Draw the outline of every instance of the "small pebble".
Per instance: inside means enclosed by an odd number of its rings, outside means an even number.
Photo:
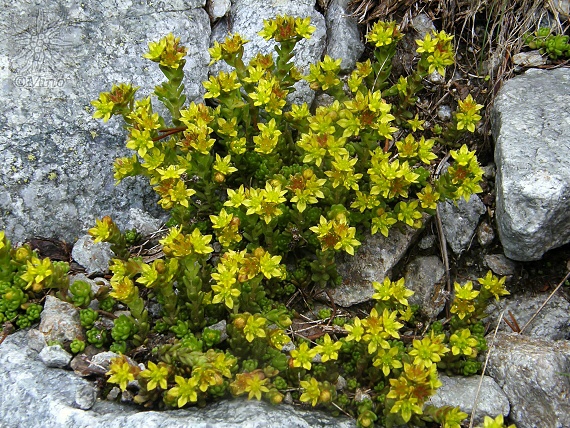
[[[450,107],[447,105],[442,105],[438,107],[437,112],[438,117],[443,121],[450,121],[452,116],[452,112]]]
[[[514,274],[516,270],[516,263],[508,258],[501,254],[486,255],[484,259],[486,265],[497,275],[502,276],[509,276]]]
[[[477,240],[479,244],[483,247],[490,245],[493,241],[495,236],[493,228],[486,222],[482,222],[479,226],[477,230]]]

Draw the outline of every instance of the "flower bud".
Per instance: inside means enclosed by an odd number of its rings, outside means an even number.
[[[225,175],[221,173],[217,172],[218,173],[215,173],[213,178],[215,182],[219,183],[223,183],[225,180]]]

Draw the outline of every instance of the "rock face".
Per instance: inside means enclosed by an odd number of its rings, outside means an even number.
[[[365,47],[361,40],[356,18],[351,16],[349,11],[347,11],[349,0],[333,0],[328,6],[326,15],[327,31],[327,48],[326,53],[333,58],[342,58],[341,71],[345,72],[349,72],[353,70],[356,63],[364,51]]]
[[[243,61],[247,64],[259,51],[265,54],[274,52],[275,41],[265,41],[257,33],[263,29],[263,20],[273,18],[278,15],[288,15],[301,18],[310,17],[311,23],[316,29],[311,38],[302,40],[297,44],[294,52],[295,56],[293,60],[302,73],[308,73],[310,64],[319,62],[326,46],[326,27],[324,17],[314,9],[315,1],[307,0],[292,0],[288,1],[272,0],[261,2],[257,0],[233,0],[232,6],[225,19],[220,20],[212,31],[212,39],[221,43],[230,34],[237,33],[249,41],[244,47]],[[314,98],[314,93],[309,87],[307,82],[302,81],[295,84],[296,91],[287,97],[290,102],[300,104],[306,102],[310,105]],[[224,62],[218,62],[212,68],[213,73],[230,69]]]
[[[75,242],[72,251],[72,256],[74,260],[85,268],[88,275],[95,273],[104,273],[108,271],[110,261],[114,256],[114,252],[110,249],[111,244],[104,242],[95,243],[90,235],[84,235]]]
[[[42,362],[38,360],[37,353],[27,347],[26,332],[17,332],[6,339],[0,347],[0,427],[83,428],[137,428],[142,426],[168,428],[187,426],[198,428],[218,427],[223,428],[263,428],[267,427],[282,428],[311,428],[315,427],[354,428],[355,423],[346,419],[327,416],[319,412],[301,411],[285,405],[273,406],[263,402],[238,400],[226,401],[198,410],[182,410],[159,412],[140,412],[141,408],[94,400],[95,388],[93,384],[69,371],[46,368]]]
[[[147,95],[164,79],[157,66],[142,57],[149,41],[155,41],[170,32],[180,36],[183,44],[189,49],[186,67],[186,93],[189,100],[198,99],[203,92],[201,83],[207,76],[210,23],[202,0],[177,0],[124,2],[116,0],[82,1],[61,0],[50,2],[35,0],[0,0],[0,105],[4,106],[0,114],[0,227],[12,241],[18,242],[35,235],[73,240],[85,229],[92,226],[96,217],[111,215],[123,226],[121,218],[131,207],[157,210],[153,191],[141,180],[126,180],[118,187],[114,186],[112,164],[115,157],[131,155],[124,147],[124,133],[119,120],[113,119],[106,124],[91,117],[90,100],[96,99],[101,91],[109,91],[112,83],[129,82],[141,87],[139,94]]]
[[[528,326],[524,330],[524,335],[553,340],[566,340],[570,339],[570,303],[563,297],[558,294],[554,295],[544,307],[538,312],[546,299],[548,296],[548,292],[536,295],[527,294],[517,295],[507,299],[503,299],[490,305],[487,310],[490,317],[486,319],[494,328],[501,312],[505,310],[505,318],[509,319],[509,311],[516,320],[520,328],[523,328],[527,323],[537,312],[539,313]],[[499,327],[500,331],[512,332],[511,328],[503,321]]]
[[[387,238],[379,233],[366,238],[358,249],[355,257],[340,255],[337,259],[338,271],[344,282],[330,292],[335,304],[346,307],[370,300],[374,292],[372,281],[382,282],[405,253],[420,230],[407,228],[404,233],[396,229],[391,230]]]
[[[500,414],[507,416],[510,410],[510,406],[507,397],[494,380],[488,376],[484,376],[480,391],[478,397],[477,392],[480,380],[479,376],[467,377],[449,377],[441,374],[439,378],[443,385],[437,390],[435,395],[431,397],[427,403],[438,407],[447,405],[450,406],[456,406],[470,415],[472,410],[477,397],[477,405],[475,416],[475,423],[482,423],[485,416],[494,417]]]
[[[438,206],[446,239],[455,254],[459,255],[468,248],[478,225],[480,217],[485,213],[485,206],[477,195],[472,195],[468,202],[462,198],[455,203],[450,201],[442,202]]]
[[[445,269],[438,256],[429,256],[425,257],[418,257],[411,262],[406,266],[405,277],[405,286],[415,292],[408,300],[410,304],[418,304],[422,314],[429,318],[435,318],[441,311],[445,305],[447,294],[442,280],[445,273]]]
[[[567,375],[570,369],[570,342],[566,341],[555,342],[511,334],[499,333],[494,341],[488,339],[489,344],[495,345],[491,351],[487,368],[487,372],[500,386],[508,397],[511,407],[510,418],[518,428],[529,428],[542,427],[561,428],[570,426],[570,380]]]
[[[80,323],[79,310],[71,304],[62,301],[52,296],[48,295],[45,301],[44,309],[41,314],[41,321],[39,327],[39,331],[43,333],[47,341],[57,341],[66,344],[71,342],[76,339],[81,340],[85,340],[83,330]]]
[[[506,256],[514,260],[524,261],[539,260],[546,251],[570,242],[570,211],[567,206],[570,195],[570,94],[567,89],[570,84],[570,70],[561,68],[553,70],[529,70],[523,75],[507,81],[495,99],[493,114],[493,134],[496,142],[495,161],[497,166],[496,187],[497,194],[496,215],[499,234]]]

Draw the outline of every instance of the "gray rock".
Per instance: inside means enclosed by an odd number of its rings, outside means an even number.
[[[342,58],[341,69],[342,72],[349,72],[353,70],[356,63],[364,51],[365,47],[361,40],[357,19],[351,15],[347,10],[350,0],[333,0],[328,6],[326,14],[327,34],[327,48],[326,53],[334,59]]]
[[[341,391],[347,388],[347,381],[343,376],[339,375],[336,382],[335,387],[336,390]]]
[[[220,342],[221,342],[225,341],[228,337],[228,336],[226,328],[227,324],[226,320],[224,319],[208,327],[209,328],[211,329],[220,331],[221,335],[220,336]]]
[[[484,220],[477,229],[477,240],[480,245],[484,247],[490,245],[493,241],[495,237],[494,231],[491,225]]]
[[[41,361],[48,367],[64,368],[68,366],[73,356],[66,351],[59,345],[54,345],[52,346],[45,346],[38,355]]]
[[[62,301],[48,294],[46,297],[44,308],[41,314],[41,320],[38,330],[43,333],[47,341],[57,341],[63,344],[68,343],[76,339],[81,340],[85,340],[83,330],[80,323],[79,312],[77,308],[71,304]]]
[[[538,50],[527,52],[521,52],[513,55],[513,63],[518,66],[523,67],[536,67],[541,65],[545,65],[547,62],[547,58],[543,57]]]
[[[486,212],[485,206],[481,201],[477,195],[472,195],[468,203],[462,198],[455,204],[450,201],[443,202],[438,205],[445,236],[447,241],[455,254],[459,255],[468,248],[478,225],[480,217]]]
[[[516,263],[510,260],[501,254],[489,254],[484,257],[484,261],[488,268],[492,270],[496,275],[503,276],[509,276],[514,274],[516,267]]]
[[[210,17],[214,21],[225,16],[228,12],[231,6],[231,0],[207,0],[206,4],[208,13]]]
[[[480,376],[464,377],[451,377],[440,374],[439,379],[443,385],[437,389],[435,395],[431,397],[426,404],[438,407],[445,406],[457,406],[463,411],[471,415],[475,402],[480,381]],[[477,424],[481,423],[486,415],[493,418],[500,414],[508,416],[510,410],[510,406],[507,397],[496,382],[490,376],[484,376],[477,400],[476,410],[473,421]]]
[[[301,428],[323,427],[354,428],[357,424],[345,418],[335,418],[316,411],[302,411],[286,405],[275,406],[262,402],[242,400],[230,400],[211,405],[202,409],[176,410],[160,412],[154,411],[141,411],[138,407],[123,405],[115,402],[95,401],[90,410],[82,409],[77,401],[78,396],[86,395],[80,401],[88,405],[91,383],[69,371],[46,368],[41,362],[34,358],[35,353],[27,348],[25,332],[17,332],[6,339],[0,348],[0,423],[2,427],[82,428],[137,428],[143,426],[151,428],[174,428],[184,426],[191,426],[197,428],[208,428],[212,427],[229,428],[245,427],[250,428]]]
[[[437,114],[439,118],[443,121],[450,121],[452,116],[452,112],[450,106],[448,105],[440,105],[437,109]]]
[[[499,234],[506,256],[511,259],[521,261],[539,260],[546,251],[570,242],[570,212],[568,205],[570,194],[570,94],[567,89],[570,84],[570,70],[562,68],[553,70],[530,69],[523,75],[507,81],[495,99],[492,115],[492,127],[495,140],[495,161],[497,165],[496,188],[496,216]]]
[[[110,248],[112,244],[105,242],[101,242],[95,243],[90,235],[82,235],[74,245],[72,251],[72,256],[75,261],[85,268],[88,275],[91,275],[95,273],[104,273],[108,271],[110,261],[115,255]]]
[[[412,19],[411,25],[418,34],[417,39],[423,39],[427,34],[431,34],[433,31],[437,31],[431,19],[428,15],[424,13],[420,13]]]
[[[496,175],[496,165],[492,162],[485,166],[480,167],[483,171],[483,177],[487,178],[488,179],[494,179]]]
[[[27,338],[28,342],[28,347],[33,350],[39,353],[47,345],[45,337],[43,333],[36,329],[29,329]]]
[[[316,27],[316,31],[312,35],[310,39],[305,39],[299,42],[296,47],[294,60],[296,65],[302,73],[309,74],[309,65],[319,61],[326,46],[326,27],[324,17],[314,9],[315,0],[296,0],[286,1],[276,0],[268,2],[263,0],[234,0],[226,19],[221,20],[212,32],[212,40],[222,42],[228,33],[238,33],[250,41],[245,45],[243,59],[246,64],[259,52],[267,54],[274,52],[274,43],[263,39],[257,33],[263,29],[263,20],[273,18],[278,15],[288,15],[296,17],[310,17],[312,25]],[[288,101],[299,104],[306,102],[310,105],[314,97],[314,93],[309,87],[307,82],[302,81],[295,85],[296,91],[288,96]],[[229,70],[226,65],[219,62],[210,68],[215,73],[221,70]]]
[[[110,363],[113,358],[119,357],[119,354],[109,351],[106,351],[95,354],[91,359],[90,362],[90,368],[96,368],[108,371],[110,367]],[[133,360],[128,359],[131,364],[129,365],[137,365]]]
[[[139,208],[130,208],[128,215],[128,220],[126,224],[126,229],[136,229],[137,232],[144,236],[151,235],[161,228],[161,227],[164,222],[164,218],[155,218]]]
[[[567,19],[570,15],[570,1],[568,0],[553,0],[549,5],[553,8],[556,13],[560,14],[560,17],[562,20]]]
[[[420,249],[425,250],[431,248],[435,245],[436,239],[435,235],[426,235],[419,241],[418,245]]]
[[[172,31],[189,49],[186,67],[186,94],[190,100],[199,99],[204,92],[201,82],[207,78],[208,52],[210,26],[203,0],[124,1],[110,0],[80,2],[69,0],[48,2],[25,0],[11,1],[1,0],[0,9],[0,105],[15,107],[1,109],[0,122],[0,227],[14,243],[37,235],[73,241],[86,229],[93,226],[95,219],[109,214],[123,228],[127,211],[134,207],[160,212],[156,204],[157,198],[144,179],[127,179],[118,187],[114,186],[112,165],[115,158],[133,154],[124,147],[125,134],[119,119],[112,119],[106,124],[92,118],[91,100],[96,99],[100,92],[110,90],[112,83],[129,82],[141,87],[140,94],[148,95],[164,79],[157,66],[142,58],[149,43]]]
[[[511,406],[510,419],[519,428],[530,428],[543,427],[562,428],[570,426],[570,378],[566,375],[570,367],[570,341],[552,341],[512,334],[499,333],[495,340],[487,339],[492,346],[487,367],[487,372],[498,384],[507,396]]]
[[[312,108],[316,110],[317,108],[322,106],[325,107],[332,105],[335,100],[336,99],[332,96],[328,94],[324,93],[318,93],[315,97],[312,106]]]
[[[405,275],[405,286],[415,292],[408,300],[410,304],[418,304],[422,314],[431,319],[437,316],[445,306],[447,294],[445,287],[442,281],[445,271],[443,264],[437,256],[429,256],[425,257],[418,257],[413,260],[406,266]]]
[[[440,74],[439,72],[435,71],[433,72],[427,76],[427,80],[436,85],[443,85],[445,82],[445,77]],[[443,117],[447,117],[450,115],[444,114]],[[449,107],[449,113],[451,113],[451,109]],[[438,115],[441,119],[442,115],[441,117],[439,114],[438,110]]]
[[[531,324],[525,328],[524,333],[526,335],[553,340],[570,339],[570,303],[563,297],[556,293],[538,314]],[[488,308],[489,318],[485,318],[494,328],[501,312],[506,308],[504,317],[510,321],[509,313],[510,311],[521,329],[539,309],[548,297],[548,293],[543,293],[536,295],[527,294],[515,295],[508,299],[503,299]],[[512,329],[503,321],[499,327],[500,331],[512,332]]]
[[[74,403],[77,408],[84,410],[88,410],[92,408],[96,401],[97,391],[95,387],[91,384],[85,384],[79,386],[76,390],[75,398]]]
[[[391,230],[387,238],[379,233],[367,237],[357,251],[355,257],[342,254],[337,257],[337,269],[343,280],[342,284],[330,291],[331,296],[336,304],[345,307],[370,300],[374,292],[372,281],[382,282],[389,275],[391,270],[399,261],[422,229],[405,228],[405,232],[395,229]]]

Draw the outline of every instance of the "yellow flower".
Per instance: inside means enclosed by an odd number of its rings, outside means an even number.
[[[127,361],[125,356],[121,356],[116,358],[111,359],[110,368],[106,374],[110,376],[106,382],[118,384],[123,392],[126,388],[128,383],[135,380],[135,374],[139,374],[140,370],[137,366],[131,366]]]
[[[167,381],[170,371],[168,367],[165,363],[161,362],[157,365],[154,362],[150,361],[147,363],[148,369],[142,371],[139,375],[147,380],[147,384],[146,388],[149,392],[154,389],[158,386],[165,391],[167,388]]]
[[[426,35],[423,40],[416,40],[416,42],[419,47],[417,48],[417,52],[420,53],[433,53],[435,50],[437,43],[437,39],[432,38],[431,34],[426,34]]]
[[[32,259],[27,261],[26,271],[21,275],[21,279],[28,282],[26,288],[30,288],[35,284],[40,284],[47,278],[53,274],[53,267],[50,258],[45,258],[42,260],[32,255]]]
[[[192,246],[193,252],[197,254],[208,254],[214,251],[213,248],[207,245],[212,239],[212,235],[202,235],[199,229],[195,228],[190,236],[190,242]]]
[[[317,353],[314,349],[309,349],[308,343],[304,342],[297,348],[290,351],[292,366],[295,367],[301,367],[307,370],[310,370],[312,366],[311,362]]]
[[[320,384],[315,378],[311,377],[309,381],[301,381],[300,386],[305,390],[300,397],[301,402],[311,402],[312,406],[316,406],[318,402],[321,395],[321,391]]]
[[[230,165],[231,159],[231,155],[227,155],[222,159],[220,155],[216,153],[216,160],[213,166],[214,170],[219,172],[225,176],[229,175],[232,173],[237,171],[237,168],[234,167]]]
[[[325,362],[329,360],[334,360],[338,359],[338,352],[342,346],[341,341],[333,342],[328,333],[326,333],[323,339],[322,345],[317,345],[314,349],[317,353],[321,354],[321,361]]]
[[[350,333],[346,336],[346,341],[353,341],[360,342],[365,331],[361,321],[359,317],[355,317],[352,325],[345,325],[344,329]]]
[[[132,280],[128,277],[123,277],[117,282],[110,282],[113,290],[108,294],[112,297],[125,303],[129,302],[138,294],[138,290],[135,286]]]
[[[260,266],[260,270],[267,279],[276,278],[282,278],[283,273],[280,268],[280,262],[283,256],[272,256],[266,251],[261,257],[259,262]]]
[[[236,280],[237,268],[229,268],[220,262],[217,267],[217,272],[211,274],[211,278],[218,282],[210,287],[216,293],[211,302],[215,304],[223,301],[229,309],[233,309],[234,305],[234,298],[238,298],[241,293],[240,290],[234,287]]]
[[[179,46],[180,38],[175,38],[173,34],[171,33],[156,42],[150,42],[148,46],[148,53],[144,54],[143,57],[155,62],[159,62],[160,65],[170,68],[176,69],[183,63],[182,61],[187,51],[186,47]]]
[[[246,338],[247,342],[251,342],[257,337],[266,337],[266,333],[264,327],[266,323],[266,319],[259,315],[250,315],[247,320],[244,327],[244,331]]]
[[[316,29],[316,27],[310,25],[311,17],[301,18],[299,17],[295,19],[295,29],[298,36],[308,39],[311,35]]]
[[[233,384],[234,388],[233,389],[237,395],[247,392],[248,394],[248,399],[256,398],[257,400],[261,400],[263,392],[270,392],[266,385],[268,381],[263,372],[257,370],[250,373],[241,373],[236,375],[236,379]]]
[[[228,206],[237,208],[243,204],[246,199],[245,189],[243,185],[239,185],[241,186],[236,190],[231,189],[227,189],[228,200],[224,202],[224,206]]]
[[[463,286],[456,282],[455,281],[454,285],[456,296],[456,298],[467,300],[471,300],[475,299],[478,295],[480,291],[473,290],[473,282],[469,281]]]
[[[189,402],[196,402],[198,398],[197,399],[197,394],[198,380],[194,377],[186,379],[181,376],[175,376],[175,380],[178,386],[172,388],[168,391],[167,395],[173,398],[177,398],[177,404],[179,408],[183,407]]]

